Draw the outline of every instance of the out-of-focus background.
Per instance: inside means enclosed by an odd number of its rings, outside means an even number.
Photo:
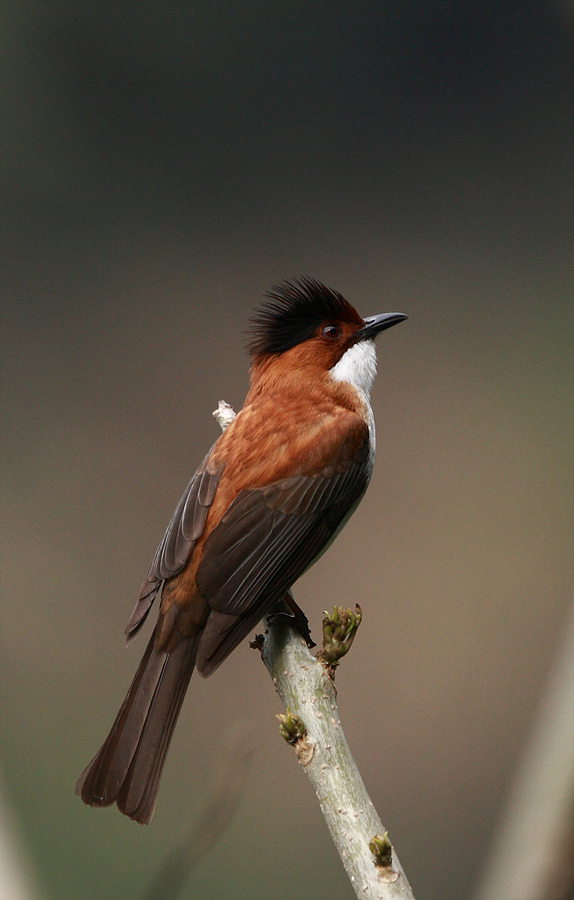
[[[222,397],[239,408],[247,388],[246,324],[265,290],[284,277],[308,274],[341,291],[364,313],[403,310],[410,320],[379,338],[380,371],[373,393],[380,448],[371,489],[341,538],[294,590],[317,636],[323,608],[360,601],[366,621],[337,679],[344,728],[369,790],[418,895],[429,900],[471,898],[537,709],[565,617],[572,586],[572,196],[571,163],[573,127],[570,87],[574,10],[570,2],[250,2],[12,2],[2,4],[2,200],[4,270],[2,344],[5,445],[2,538],[2,790],[37,896],[44,900],[141,898],[162,861],[203,807],[234,727],[246,722],[259,744],[238,814],[217,847],[196,869],[184,896],[230,898],[351,897],[351,892],[306,779],[277,732],[278,700],[257,654],[242,645],[210,681],[194,677],[170,753],[153,823],[140,828],[114,810],[88,810],[73,794],[74,781],[109,730],[147,640],[124,650],[122,631],[153,553],[187,480],[219,431],[210,414]]]

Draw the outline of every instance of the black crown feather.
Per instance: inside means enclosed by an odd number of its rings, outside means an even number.
[[[260,308],[252,319],[251,338],[248,345],[249,352],[253,355],[264,354],[279,354],[310,338],[321,323],[333,321],[345,321],[362,326],[363,321],[352,305],[339,293],[316,280],[306,276],[299,279],[288,280],[272,288],[266,295],[267,300]]]

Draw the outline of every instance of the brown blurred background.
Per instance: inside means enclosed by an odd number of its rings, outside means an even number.
[[[73,794],[74,779],[107,734],[146,642],[124,649],[122,631],[153,553],[188,478],[218,433],[210,414],[221,397],[240,407],[248,383],[244,335],[249,314],[265,290],[284,277],[309,274],[342,291],[364,313],[404,310],[410,321],[379,338],[380,371],[373,393],[379,448],[373,483],[362,506],[330,552],[299,582],[294,593],[317,633],[324,607],[361,602],[366,622],[337,678],[343,723],[361,771],[418,896],[427,900],[471,898],[533,718],[562,626],[572,586],[572,179],[571,63],[574,10],[570,2],[302,2],[12,2],[2,4],[3,197],[4,313],[1,354],[4,406],[2,674],[2,781],[40,897],[52,900],[129,900],[141,897],[166,854],[198,814],[236,723],[247,722],[259,745],[238,816],[190,881],[185,896],[219,898],[348,897],[352,895],[310,789],[291,752],[277,736],[278,700],[257,654],[243,645],[210,681],[194,678],[171,750],[153,823],[143,829],[111,810],[88,810]]]

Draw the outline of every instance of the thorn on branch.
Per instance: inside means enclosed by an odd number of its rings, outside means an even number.
[[[342,657],[348,653],[362,619],[362,612],[360,606],[356,603],[355,612],[341,607],[334,607],[331,616],[325,610],[323,622],[323,648],[317,656],[328,668],[330,676],[334,678],[334,671]]]

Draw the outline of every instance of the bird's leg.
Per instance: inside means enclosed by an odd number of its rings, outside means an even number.
[[[270,622],[284,621],[295,626],[305,641],[309,650],[316,646],[311,637],[310,629],[307,617],[295,601],[291,591],[283,596],[282,600],[291,612],[278,611],[270,613],[267,617]]]

